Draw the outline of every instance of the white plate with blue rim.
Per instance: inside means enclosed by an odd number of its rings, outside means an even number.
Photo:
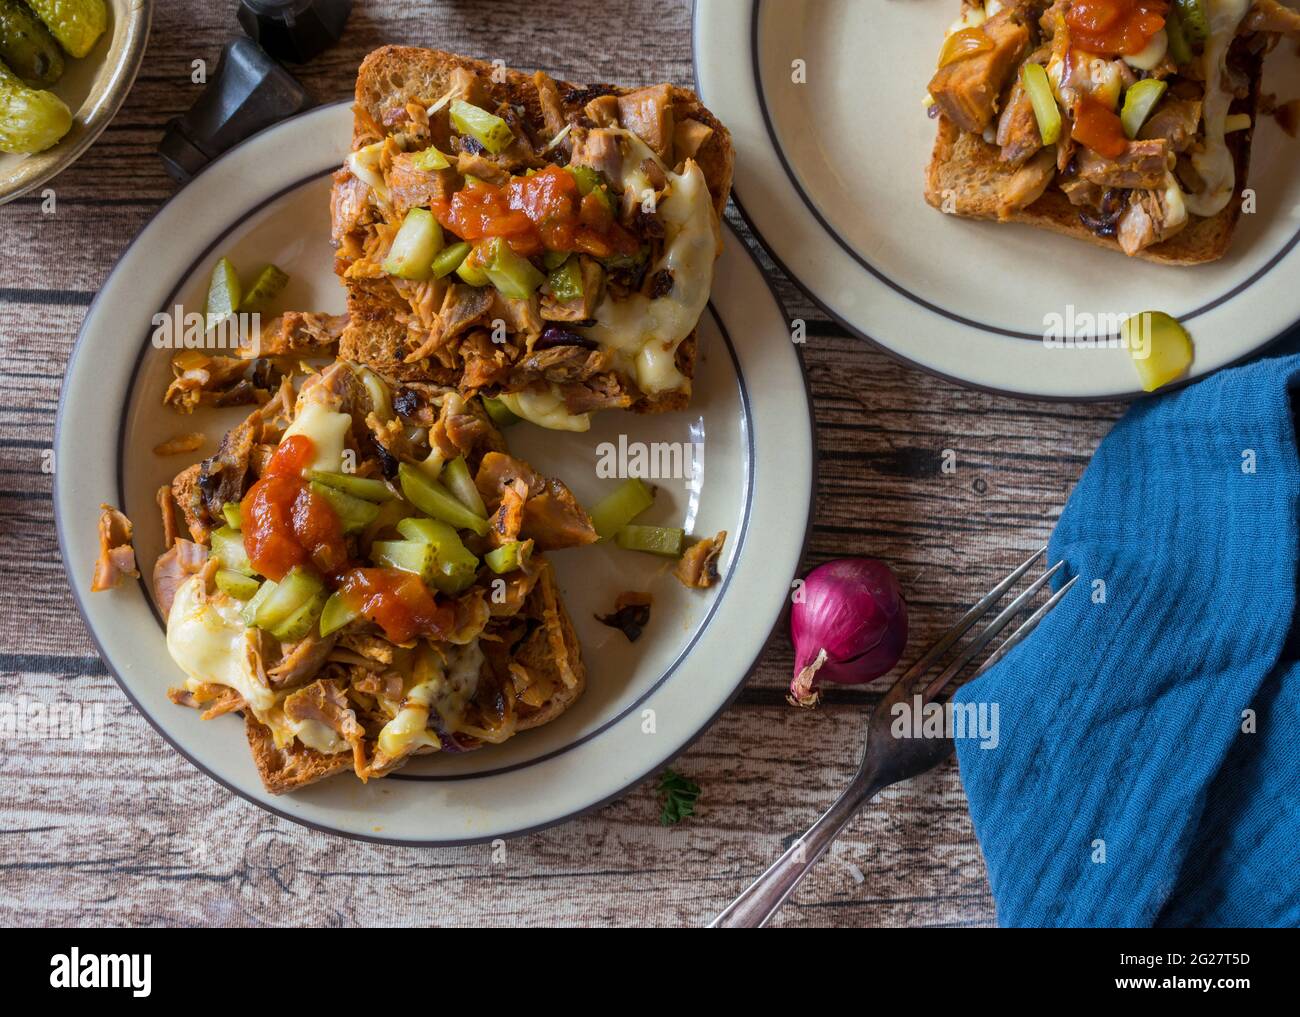
[[[1141,391],[1131,355],[1125,348],[1085,345],[1116,336],[1112,324],[1143,310],[1165,311],[1182,321],[1194,340],[1194,359],[1187,377],[1196,378],[1256,353],[1300,322],[1300,147],[1268,117],[1256,126],[1249,179],[1256,214],[1243,215],[1224,259],[1192,268],[1156,265],[1031,227],[965,220],[943,215],[926,204],[921,193],[936,129],[921,106],[946,29],[959,16],[960,0],[740,0],[694,4],[693,44],[698,93],[732,134],[737,154],[733,199],[772,257],[823,309],[853,333],[932,373],[991,390],[1049,398],[1086,399],[1131,396]],[[1300,94],[1300,63],[1285,42],[1267,60],[1262,91],[1286,98]],[[1046,342],[1062,333],[1084,341],[1072,347]]]
[[[589,505],[613,483],[598,474],[598,460],[623,443],[678,443],[700,449],[695,479],[664,479],[646,521],[708,535],[727,530],[719,584],[707,591],[683,589],[659,558],[603,545],[550,555],[582,645],[589,680],[583,697],[558,720],[501,745],[466,754],[424,756],[388,778],[363,784],[347,773],[279,798],[263,789],[236,716],[208,720],[167,700],[167,689],[183,680],[166,649],[163,623],[144,580],[99,595],[88,592],[97,550],[96,521],[101,501],[117,505],[134,521],[137,558],[146,577],[164,546],[154,493],[182,468],[208,454],[242,412],[202,410],[185,418],[162,406],[172,354],[153,345],[153,316],[177,308],[201,311],[213,263],[227,255],[245,276],[272,261],[292,277],[280,307],[338,312],[345,306],[329,245],[329,177],[348,152],[353,120],[350,104],[317,109],[262,132],[218,160],[166,205],[125,252],[88,312],[67,372],[57,422],[55,504],[63,560],[88,628],[121,688],[162,736],[205,774],[272,813],[320,830],[379,842],[435,846],[484,841],[544,828],[608,801],[662,767],[707,728],[738,691],[781,615],[800,561],[811,514],[815,446],[805,382],[782,310],[750,253],[727,227],[709,309],[701,323],[694,401],[687,411],[656,415],[603,412],[584,435],[546,431],[521,422],[506,433],[513,451],[566,482]],[[655,598],[650,625],[637,643],[594,620],[628,589],[648,590]],[[160,457],[152,450],[166,439],[199,429],[207,435],[205,447],[186,456]]]

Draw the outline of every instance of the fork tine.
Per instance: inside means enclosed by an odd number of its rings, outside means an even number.
[[[923,702],[929,702],[1008,624],[1052,577],[1066,565],[1062,559],[1037,579],[1002,610],[961,652],[940,674],[927,685],[922,695]]]
[[[922,677],[967,630],[995,604],[1008,589],[1014,585],[1047,550],[1045,544],[1015,569],[961,617],[949,631],[941,636],[895,683],[909,685]]]
[[[1078,581],[1080,576],[1076,575],[1069,580],[1025,620],[978,669],[971,678],[978,677],[997,663],[1034,630],[1042,619],[1068,592]]]

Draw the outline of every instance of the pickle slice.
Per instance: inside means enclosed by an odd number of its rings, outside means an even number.
[[[84,57],[94,46],[107,27],[107,12],[104,0],[27,0],[28,4],[66,51],[75,58]]]
[[[1193,353],[1190,336],[1177,320],[1166,313],[1151,311],[1136,315],[1126,320],[1120,328],[1126,341],[1145,392],[1151,392],[1180,377],[1192,363]]]
[[[242,288],[235,268],[228,258],[222,257],[214,267],[209,287],[206,309],[207,325],[211,328],[235,313],[240,306],[242,295]]]
[[[261,311],[284,290],[289,281],[289,276],[274,264],[268,264],[259,273],[253,285],[244,296],[239,309],[246,311]]]
[[[29,88],[0,61],[0,151],[17,154],[32,154],[46,150],[63,138],[72,126],[72,114],[64,102],[51,92]]]
[[[65,67],[63,55],[57,43],[46,27],[18,0],[0,0],[0,57],[29,87],[42,88],[55,84],[63,74]]]
[[[1192,42],[1205,42],[1209,36],[1209,22],[1207,14],[1205,0],[1176,0],[1176,8],[1187,36]]]

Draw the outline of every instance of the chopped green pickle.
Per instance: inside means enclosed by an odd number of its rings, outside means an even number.
[[[615,534],[615,542],[625,549],[645,552],[667,557],[678,558],[682,554],[685,534],[682,528],[650,526],[630,524],[623,527]]]
[[[336,590],[326,601],[320,617],[320,632],[321,636],[327,636],[341,629],[353,621],[360,617],[360,613],[351,607],[340,592]]]
[[[242,287],[235,268],[228,258],[222,257],[214,267],[209,286],[206,309],[207,325],[211,327],[228,318],[238,310],[242,299]]]
[[[521,418],[512,412],[499,398],[483,396],[482,400],[485,410],[492,421],[498,428],[508,427],[519,422]]]
[[[451,164],[447,156],[436,148],[431,146],[427,149],[414,154],[412,161],[417,169],[427,172],[432,172],[449,168]]]
[[[1181,19],[1176,10],[1167,11],[1165,26],[1168,39],[1168,54],[1177,67],[1190,63],[1193,58],[1193,52]]]
[[[441,279],[458,269],[473,248],[468,242],[458,242],[443,249],[433,260],[431,267],[433,277]]]
[[[575,179],[581,195],[586,196],[605,182],[600,172],[589,166],[569,164],[565,168]]]
[[[405,497],[421,511],[436,519],[440,519],[458,529],[468,529],[482,537],[488,533],[487,518],[478,516],[458,500],[444,485],[430,478],[408,463],[402,463],[399,467],[399,480]]]
[[[54,85],[61,77],[65,68],[64,58],[58,44],[45,25],[38,20],[25,5],[17,0],[0,0],[0,58],[30,87],[40,89]]]
[[[314,470],[309,473],[309,479],[329,486],[357,498],[372,502],[380,503],[394,499],[397,495],[390,486],[382,480],[360,477],[350,474]]]
[[[277,589],[279,584],[271,580],[264,581],[257,592],[245,605],[241,612],[241,618],[247,626],[255,626],[258,611]]]
[[[414,281],[428,280],[434,258],[443,249],[444,239],[441,225],[428,209],[416,207],[409,210],[391,245],[388,256],[383,264],[384,271],[391,275]]]
[[[1121,122],[1125,135],[1130,139],[1135,139],[1148,118],[1167,90],[1167,83],[1162,80],[1149,78],[1138,81],[1127,89],[1121,113]]]
[[[393,568],[418,575],[427,585],[434,585],[437,567],[436,552],[432,545],[421,541],[400,540],[396,541],[377,541],[372,544],[370,554],[372,562],[378,566]]]
[[[581,267],[577,257],[570,257],[563,265],[551,272],[547,279],[547,289],[557,301],[565,302],[582,298],[584,292],[582,278]]]
[[[252,577],[227,569],[218,569],[215,575],[215,583],[219,589],[234,598],[241,601],[249,601],[257,594],[262,584]]]
[[[1204,42],[1208,39],[1210,32],[1206,0],[1175,0],[1175,7],[1183,28],[1190,41],[1197,42]]]
[[[242,530],[242,511],[239,502],[226,502],[222,508],[222,512],[228,527],[233,530]]]
[[[224,568],[250,576],[256,575],[256,571],[253,567],[245,549],[242,532],[227,526],[213,531],[210,536],[210,544],[211,556],[219,561]]]
[[[462,260],[455,270],[458,277],[464,282],[469,285],[481,288],[489,285],[491,281],[485,269],[484,254],[487,249],[487,244],[485,243],[469,252]]]
[[[0,152],[19,154],[32,154],[48,149],[64,137],[72,126],[72,115],[64,101],[50,91],[30,89],[0,61]]]
[[[1060,137],[1062,122],[1059,108],[1046,72],[1042,65],[1028,61],[1021,69],[1021,82],[1031,102],[1043,144],[1047,146],[1054,144]]]
[[[1190,336],[1176,319],[1164,312],[1144,312],[1127,319],[1121,326],[1121,333],[1132,357],[1144,390],[1150,393],[1183,375],[1192,362],[1193,354]]]
[[[483,560],[494,573],[503,574],[516,570],[526,563],[529,556],[525,550],[526,544],[518,541],[512,541],[487,553]]]
[[[504,238],[496,237],[487,242],[485,269],[488,278],[498,291],[508,298],[526,300],[539,288],[546,278],[528,259],[514,252]]]
[[[323,608],[327,596],[322,579],[301,566],[295,566],[258,605],[254,614],[254,624],[281,639],[296,639],[307,633],[281,635],[282,632],[291,633],[302,627],[303,619],[308,618],[305,629],[309,630]]]
[[[553,271],[561,266],[568,260],[570,256],[567,252],[562,251],[546,250],[542,256],[543,265],[548,272]]]
[[[327,599],[323,591],[293,612],[287,619],[269,627],[269,631],[278,639],[285,642],[294,642],[302,639],[310,633],[321,613]]]
[[[445,464],[440,479],[458,500],[477,516],[487,518],[487,509],[473,479],[463,456],[459,456]]]
[[[104,0],[27,0],[27,4],[46,25],[63,48],[74,58],[86,57],[107,28],[107,10]]]
[[[407,540],[427,544],[433,548],[436,561],[436,567],[432,579],[433,584],[443,593],[457,593],[473,582],[479,567],[479,560],[464,545],[455,529],[449,524],[438,520],[421,518],[406,518],[397,524],[398,531]]]
[[[654,493],[652,488],[639,479],[631,478],[622,483],[617,489],[598,503],[590,512],[593,525],[601,540],[607,540],[653,504]]]
[[[499,154],[513,142],[514,136],[508,124],[501,118],[485,110],[461,100],[453,100],[449,109],[449,116],[452,127],[459,133],[470,135],[492,154]]]
[[[241,302],[240,309],[246,311],[262,311],[285,289],[289,281],[289,276],[274,264],[268,264],[259,273],[254,283]]]
[[[337,488],[313,479],[309,484],[312,492],[327,501],[338,518],[344,533],[355,533],[363,530],[373,522],[379,513],[379,504],[355,497]]]

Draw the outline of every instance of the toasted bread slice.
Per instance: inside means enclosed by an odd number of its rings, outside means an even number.
[[[272,794],[279,795],[304,787],[330,776],[353,769],[353,757],[350,751],[327,756],[296,741],[284,749],[276,748],[271,730],[256,719],[251,710],[244,710],[246,733],[255,764],[266,788]]]
[[[1014,171],[1001,161],[999,148],[977,135],[961,130],[947,118],[940,115],[936,140],[926,174],[925,200],[933,207],[962,217],[1032,225],[1123,253],[1116,238],[1096,235],[1079,220],[1079,209],[1054,185],[1027,208],[1002,214],[999,189]],[[1161,264],[1187,266],[1215,261],[1226,254],[1242,209],[1240,200],[1232,200],[1222,211],[1210,218],[1193,217],[1186,227],[1169,239],[1139,251],[1133,256]],[[1246,184],[1253,137],[1253,128],[1228,134],[1226,141],[1236,164],[1236,190],[1239,195]],[[1248,111],[1255,122],[1263,61],[1256,60],[1252,69],[1252,85]]]
[[[579,698],[585,689],[585,669],[577,636],[561,598],[551,564],[539,555],[536,560],[542,571],[525,604],[524,612],[542,623],[515,651],[514,660],[555,690],[547,701],[535,710],[519,715],[517,731],[533,729],[555,720]],[[351,751],[330,755],[323,754],[296,741],[282,750],[275,746],[271,730],[245,710],[246,734],[255,764],[268,791],[276,795],[292,792],[328,777],[353,770],[354,758]],[[412,757],[399,761],[393,770],[401,769]]]
[[[390,111],[403,111],[408,102],[434,100],[448,91],[453,70],[459,67],[473,71],[488,82],[494,97],[520,109],[526,122],[540,124],[543,118],[537,90],[529,73],[499,69],[491,63],[438,50],[389,45],[375,50],[366,57],[357,74],[353,145],[374,136],[376,126],[391,122]],[[391,303],[383,291],[392,289],[385,280],[346,280],[351,321],[340,342],[339,357],[368,365],[399,381],[429,380],[454,384],[456,379],[437,378],[438,365],[406,364],[407,330],[393,318]],[[689,89],[671,86],[675,120],[693,119],[703,123],[713,131],[693,157],[706,179],[717,215],[721,217],[729,198],[734,168],[734,150],[729,132]],[[556,80],[564,114],[581,111],[592,96],[589,88],[599,87],[599,94],[627,95],[639,89],[611,86],[582,86]],[[690,401],[690,393],[675,391],[640,397],[629,407],[638,412],[662,412],[684,408]],[[693,378],[698,341],[694,330],[678,347],[677,367],[686,378]]]

